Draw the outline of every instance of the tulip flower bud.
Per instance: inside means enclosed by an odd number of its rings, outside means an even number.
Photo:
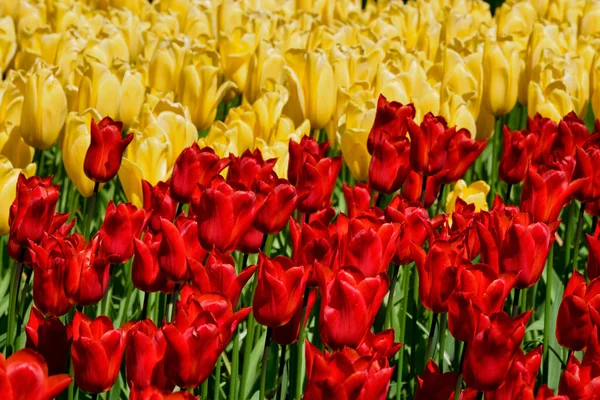
[[[64,124],[67,112],[67,101],[65,92],[50,68],[45,66],[42,62],[38,62],[28,79],[25,89],[20,125],[22,137],[27,144],[38,149],[48,149],[54,144]]]
[[[189,41],[181,39],[162,39],[155,50],[150,61],[148,74],[149,79],[148,82],[150,87],[155,90],[162,93],[172,92],[177,93],[178,91],[179,79],[183,65],[184,57],[190,46]]]
[[[65,289],[68,297],[71,302],[79,305],[86,306],[95,304],[101,300],[108,288],[110,276],[110,264],[101,256],[99,246],[100,242],[98,234],[84,248],[78,249],[66,258],[67,268],[67,272],[65,282]]]
[[[169,181],[165,182],[158,182],[156,186],[153,187],[148,181],[142,180],[143,198],[143,207],[149,215],[149,221],[148,225],[151,230],[156,233],[161,231],[160,225],[161,225],[160,219],[164,218],[170,221],[175,220],[177,208],[177,202],[172,198]]]
[[[13,19],[8,16],[0,18],[0,74],[6,71],[7,67],[16,53],[17,45],[15,27]],[[0,12],[0,17],[2,16],[2,12]]]
[[[90,135],[90,144],[85,156],[84,165],[84,171],[87,177],[98,183],[110,181],[118,172],[121,165],[123,152],[133,139],[132,132],[123,139],[121,133],[122,127],[122,123],[113,121],[110,117],[105,117],[97,125],[93,119],[91,120]]]
[[[66,371],[68,353],[71,345],[72,334],[69,327],[64,325],[59,318],[55,317],[46,318],[38,309],[32,307],[27,325],[25,327],[25,332],[27,337],[26,348],[36,351],[43,356],[48,365],[48,370],[49,374],[56,374]]]
[[[477,211],[481,210],[488,211],[487,196],[491,187],[484,181],[477,181],[467,186],[466,182],[461,179],[455,185],[452,192],[449,193],[446,199],[446,205],[445,209],[447,214],[451,214],[454,211],[457,199],[459,198],[463,200],[468,204],[475,204],[475,210]]]
[[[139,116],[144,102],[146,90],[141,72],[133,69],[125,70],[123,77],[121,79],[121,98],[120,107],[118,113],[119,118],[123,123],[126,128],[130,127]]]
[[[95,108],[102,117],[119,118],[119,111],[121,104],[121,85],[117,76],[112,73],[104,64],[90,57],[85,60],[83,76],[79,85],[78,96],[78,110],[81,115],[87,108]]]
[[[0,155],[0,196],[3,204],[0,208],[0,236],[4,236],[10,233],[9,216],[10,206],[15,199],[18,179],[21,173],[23,173],[27,179],[35,174],[36,166],[34,163],[30,164],[23,169],[15,168],[13,166],[9,159],[4,156]]]
[[[262,92],[270,84],[275,84],[280,85],[284,83],[286,75],[285,70],[285,60],[279,49],[275,47],[265,40],[261,40],[258,44],[255,52],[251,57],[248,69],[247,85],[244,94],[245,99],[252,104],[260,97]],[[269,79],[272,82],[268,83]]]
[[[375,119],[376,107],[376,103],[372,101],[362,104],[352,101],[348,105],[345,117],[345,122],[340,132],[340,140],[342,155],[354,179],[358,181],[365,181],[368,179],[369,167],[371,157],[366,147],[367,140],[372,126]]]
[[[487,40],[485,45],[483,55],[483,76],[484,78],[483,103],[488,109],[495,116],[508,114],[516,104],[518,92],[521,62],[517,45],[510,40],[498,41]]]
[[[143,208],[139,210],[134,206],[129,203],[121,203],[117,206],[111,199],[108,204],[103,222],[98,232],[100,240],[100,250],[103,256],[112,264],[123,264],[133,256],[134,250],[134,240],[139,237],[147,219],[146,212]]]
[[[167,279],[160,267],[158,261],[158,251],[161,241],[161,235],[154,236],[152,232],[146,231],[142,240],[134,239],[134,259],[132,265],[132,281],[135,287],[145,292],[154,292],[165,289],[167,284]]]
[[[284,179],[270,179],[263,181],[259,181],[255,189],[257,196],[265,196],[265,206],[258,212],[253,227],[265,234],[275,234],[283,230],[296,207],[298,198],[297,193],[294,187],[290,185],[288,181]]]
[[[240,27],[236,27],[231,33],[224,35],[220,35],[218,42],[218,46],[221,58],[221,62],[223,67],[223,73],[226,79],[232,81],[237,86],[237,90],[242,93],[246,90],[246,86],[248,81],[248,73],[250,61],[256,49],[258,43],[255,34],[247,31]]]

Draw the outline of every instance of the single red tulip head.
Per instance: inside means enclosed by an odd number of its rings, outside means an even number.
[[[27,325],[25,327],[25,332],[27,337],[26,348],[36,351],[43,356],[48,366],[48,370],[51,375],[67,372],[67,356],[71,346],[72,334],[70,325],[65,326],[58,317],[53,317],[46,318],[38,309],[32,307]]]
[[[337,247],[337,230],[334,224],[329,224],[330,221],[316,221],[300,224],[292,218],[290,218],[290,236],[292,244],[292,258],[296,265],[309,265],[316,261],[327,266],[332,265]]]
[[[154,387],[148,387],[142,390],[132,389],[130,396],[130,400],[196,400],[199,398],[188,391],[180,391],[176,392],[164,391]]]
[[[183,150],[175,162],[170,183],[172,197],[177,201],[183,203],[189,203],[194,192],[198,184],[204,187],[208,186],[211,180],[217,176],[229,163],[230,159],[222,159],[209,147],[200,148],[196,142],[191,146]]]
[[[480,391],[490,391],[498,389],[505,380],[514,361],[525,333],[525,327],[532,313],[531,309],[529,312],[519,315],[511,319],[504,311],[495,313],[490,316],[480,314],[476,335],[468,344],[466,351],[463,368],[463,377],[468,386]]]
[[[410,171],[402,186],[401,195],[402,197],[411,202],[421,202],[421,197],[423,186],[423,176],[414,171]],[[425,194],[423,208],[429,208],[435,202],[441,189],[442,179],[442,174],[437,174],[432,176],[427,177],[427,180],[425,184]]]
[[[281,326],[272,328],[272,339],[277,343],[281,345],[289,345],[297,342],[299,335],[300,327],[300,323],[304,310],[303,306],[304,301],[298,303],[298,305],[292,317],[289,322]],[[308,293],[308,297],[306,301],[306,311],[304,314],[304,319],[303,323],[305,327],[317,297],[317,289],[313,289]]]
[[[286,324],[291,320],[302,301],[307,280],[311,269],[297,265],[290,259],[284,256],[279,256],[272,259],[260,252],[258,265],[257,284],[252,305],[254,318],[261,324],[272,328],[281,326]]]
[[[19,262],[23,261],[24,253],[22,249],[26,249],[30,241],[36,244],[40,243],[44,237],[44,233],[48,231],[52,225],[56,205],[59,195],[59,186],[52,184],[52,177],[42,178],[35,176],[27,178],[21,173],[18,178],[17,182],[15,199],[10,207],[9,216],[10,235],[9,238],[9,254],[15,261]]]
[[[54,399],[71,384],[72,378],[67,374],[62,374],[49,376],[48,367],[42,355],[30,349],[24,349],[17,352],[5,360],[3,355],[0,353],[0,388],[2,388],[2,398],[8,400],[19,400],[23,399],[32,400],[39,400]]]
[[[538,113],[533,118],[528,116],[527,129],[530,133],[535,134],[538,138],[534,151],[532,162],[535,168],[543,163],[544,156],[552,152],[554,142],[558,135],[558,124],[548,118],[544,118]]]
[[[100,244],[100,250],[105,258],[112,264],[123,264],[133,256],[134,250],[134,239],[138,238],[147,220],[147,215],[144,209],[138,209],[133,205],[129,203],[122,203],[117,206],[111,199],[107,207],[103,223],[98,233]]]
[[[486,399],[494,400],[534,398],[534,392],[537,374],[541,365],[542,357],[542,346],[540,345],[525,355],[521,349],[517,349],[517,354],[506,379],[502,385],[496,390],[485,393]]]
[[[575,194],[575,198],[584,203],[592,203],[600,199],[600,174],[595,167],[600,164],[600,133],[596,133],[591,136],[580,146],[576,147],[575,158],[576,161],[573,175],[573,179],[589,178],[587,184],[581,186]]]
[[[148,225],[154,233],[160,232],[160,219],[164,218],[170,221],[175,220],[178,204],[171,196],[170,181],[164,182],[159,182],[153,187],[147,180],[142,180],[143,198],[144,198],[143,207],[149,216]]]
[[[175,282],[182,282],[187,280],[189,276],[189,271],[187,261],[187,254],[183,237],[179,229],[172,223],[162,217],[161,222],[162,235],[158,252],[158,264],[163,274],[169,279]]]
[[[353,349],[347,348],[329,353],[323,353],[306,340],[306,364],[307,383],[304,393],[304,399],[345,399],[368,400],[384,400],[387,396],[393,369],[392,367],[381,367],[377,361],[367,357],[362,357]]]
[[[234,307],[238,304],[239,297],[245,285],[255,272],[257,266],[250,266],[242,270],[239,275],[236,272],[234,258],[230,255],[216,254],[214,252],[209,255],[205,266],[195,260],[189,260],[193,284],[199,289],[200,293],[206,294],[211,293],[217,293],[225,295]]]
[[[586,238],[588,251],[588,255],[586,273],[587,277],[592,280],[600,276],[600,241],[597,237],[586,234]]]
[[[303,136],[299,143],[290,139],[289,146],[288,180],[292,185],[297,186],[298,181],[307,158],[310,158],[316,161],[326,158],[329,147],[329,142],[327,141],[320,143],[308,136]]]
[[[538,143],[539,137],[537,133],[526,130],[518,131],[520,130],[511,131],[508,126],[504,126],[503,131],[503,152],[500,160],[498,173],[501,180],[512,185],[520,183],[524,180]]]
[[[389,367],[389,359],[393,358],[402,346],[402,343],[394,342],[395,334],[393,329],[388,329],[376,334],[371,331],[368,332],[363,341],[356,349],[361,357],[368,357],[376,360],[381,367]]]
[[[286,179],[269,179],[265,181],[259,181],[255,186],[255,192],[258,198],[264,198],[264,205],[257,214],[253,226],[257,230],[264,234],[276,234],[283,230],[292,214],[296,208],[298,197],[296,190]]]
[[[393,142],[399,137],[405,137],[408,131],[408,121],[414,119],[415,113],[415,109],[412,104],[404,105],[395,101],[388,102],[384,95],[380,95],[378,100],[375,120],[370,132],[367,143],[367,147],[370,154],[374,155],[375,148],[383,141],[392,139]]]
[[[427,211],[418,204],[409,202],[400,196],[396,196],[384,210],[386,221],[401,225],[398,241],[394,255],[393,262],[400,265],[406,265],[413,261],[411,251],[410,242],[419,247],[423,247],[424,243],[431,234],[432,228]]]
[[[215,188],[209,188],[205,190],[199,202],[198,209],[195,213],[198,225],[198,237],[201,245],[208,251],[214,248],[225,254],[234,250],[237,244],[250,228],[255,220],[256,215],[263,205],[253,192],[242,190],[237,190],[228,183],[221,183]]]
[[[162,330],[158,329],[151,319],[146,319],[135,324],[127,331],[126,338],[126,375],[128,384],[131,389],[141,390],[149,387],[153,387],[168,391],[173,391],[174,385],[167,378],[165,372],[165,367],[164,356],[166,348],[166,342]]]
[[[362,342],[373,323],[377,312],[388,290],[389,280],[385,272],[373,277],[365,277],[359,269],[349,267],[343,268],[334,273],[328,272],[321,265],[316,266],[321,298],[321,306],[319,318],[319,332],[324,343],[330,348],[337,349],[347,346],[355,348]]]
[[[447,372],[442,374],[437,364],[433,360],[429,360],[424,370],[418,378],[418,386],[416,390],[414,400],[428,400],[432,399],[437,400],[446,400],[453,399],[456,385],[457,375],[455,372]]]
[[[134,239],[134,257],[132,265],[132,282],[136,288],[145,292],[154,292],[164,289],[167,283],[167,278],[159,264],[158,257],[159,249],[162,243],[161,234],[153,235],[151,231],[146,231],[142,240]]]
[[[344,183],[343,188],[344,197],[346,204],[348,216],[352,218],[371,212],[371,192],[368,184],[358,183],[353,186],[350,186]],[[377,207],[372,212],[377,212]]]
[[[435,116],[431,113],[427,113],[419,126],[413,119],[407,119],[407,126],[411,141],[410,150],[410,162],[413,170],[425,176],[430,176],[440,172],[446,164],[449,144],[457,132],[455,127],[449,128],[444,118],[440,116]]]
[[[584,121],[577,117],[576,113],[572,111],[558,123],[558,131],[551,150],[553,152],[557,152],[563,156],[574,156],[577,147],[582,145],[589,138],[590,133],[586,126]]]
[[[580,362],[577,358],[574,353],[572,353],[561,376],[559,384],[559,395],[564,396],[569,399],[596,399],[600,389],[600,376],[590,363]]]
[[[133,139],[133,132],[122,138],[122,132],[123,123],[119,121],[115,122],[109,117],[105,117],[97,124],[92,118],[90,130],[90,145],[86,153],[84,161],[84,171],[87,177],[94,181],[99,183],[108,182],[117,175],[121,165],[123,153],[128,145]]]
[[[257,149],[253,152],[247,150],[239,157],[230,154],[229,158],[230,160],[229,167],[227,173],[227,181],[236,182],[244,186],[248,190],[254,190],[257,183],[266,179],[273,174],[273,169],[278,159],[274,158],[267,160],[263,160],[261,150]]]
[[[66,261],[67,269],[65,284],[65,291],[70,301],[75,304],[86,306],[95,304],[102,299],[108,287],[110,276],[110,265],[106,259],[100,254],[99,237],[97,234],[89,243],[77,251],[67,257]]]
[[[458,130],[450,139],[447,146],[447,153],[445,162],[442,170],[437,173],[441,182],[446,184],[455,182],[463,178],[467,171],[483,151],[487,144],[487,140],[478,140],[472,139],[471,134],[468,130],[463,128]]]
[[[73,320],[73,342],[71,352],[71,357],[74,369],[76,383],[82,390],[92,393],[100,393],[109,390],[117,380],[125,346],[125,340],[124,333],[120,330],[114,329],[113,324],[107,316],[100,316],[93,320],[77,311]]]

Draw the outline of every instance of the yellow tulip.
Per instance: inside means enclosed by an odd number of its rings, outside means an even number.
[[[579,29],[579,36],[585,36],[594,35],[600,33],[600,1],[588,1],[585,5],[581,19]]]
[[[289,161],[289,140],[293,140],[299,142],[303,136],[310,135],[310,123],[306,120],[294,131],[290,131],[286,139],[273,142],[275,143],[268,144],[261,138],[257,138],[256,143],[256,148],[260,150],[265,159],[277,158],[277,162],[274,168],[274,170],[280,178],[287,178],[287,173]]]
[[[183,106],[188,108],[193,122],[198,130],[208,129],[215,118],[218,106],[228,92],[236,88],[235,84],[229,80],[221,84],[222,76],[218,53],[209,50],[205,50],[193,56],[193,61],[182,69],[180,86],[181,88],[179,97]]]
[[[149,86],[159,92],[163,93],[172,92],[177,93],[178,85],[185,54],[189,49],[189,41],[177,39],[164,39],[159,41],[158,45],[155,50],[149,65]]]
[[[600,116],[600,56],[596,55],[592,64],[590,75],[591,96],[590,97],[591,104],[594,116]]]
[[[2,75],[16,53],[17,45],[15,27],[12,17],[7,16],[0,19],[0,75]]]
[[[9,159],[12,165],[16,168],[24,168],[32,162],[35,150],[35,149],[27,145],[21,137],[20,127],[12,125],[9,123],[0,124],[0,155],[4,156]]]
[[[274,84],[283,84],[286,76],[285,69],[285,60],[280,50],[265,40],[259,42],[258,46],[251,58],[248,69],[247,82],[244,94],[244,99],[250,103],[253,103],[267,87],[267,83],[270,79]]]
[[[212,12],[206,5],[198,4],[195,6],[190,8],[185,19],[185,23],[183,27],[183,32],[191,38],[197,38],[201,37],[214,38],[215,36],[213,29]]]
[[[291,50],[286,53],[288,86],[290,97],[284,112],[298,125],[308,118],[312,129],[320,129],[325,127],[330,121],[335,108],[336,95],[334,74],[332,67],[323,51],[317,50],[308,52],[303,50]]]
[[[340,134],[341,150],[345,161],[353,177],[358,181],[366,181],[368,178],[368,174],[371,157],[367,150],[366,146],[368,137],[375,118],[376,106],[376,101],[371,101],[361,104],[351,101],[348,105],[345,117],[345,121],[340,129]]]
[[[203,138],[199,139],[197,143],[201,148],[208,146],[212,148],[221,157],[226,157],[230,154],[237,155],[241,155],[242,152],[240,152],[237,146],[240,141],[239,139],[240,131],[240,125],[236,124],[231,128],[221,121],[215,121],[211,126],[207,135]]]
[[[471,114],[477,116],[480,108],[483,90],[482,84],[483,78],[483,49],[477,43],[475,50],[470,49],[466,46],[462,46],[459,42],[454,42],[461,45],[460,47],[449,46],[446,50],[444,56],[444,69],[442,83],[442,88],[447,89],[441,93],[441,104],[445,103],[447,99],[444,95],[453,93],[458,94],[464,98],[469,97],[468,107]],[[444,116],[449,119],[449,114]]]
[[[15,21],[18,21],[17,26],[17,36],[19,43],[24,36],[25,36],[29,33],[34,31],[38,28],[47,24],[46,16],[47,14],[47,8],[45,2],[35,2],[31,0],[21,0],[18,9],[18,15]]]
[[[537,12],[533,5],[528,1],[518,1],[513,3],[509,2],[505,2],[502,6],[496,9],[495,15],[497,30],[497,37],[501,39],[504,38],[511,38],[518,43],[522,49],[526,48],[534,23],[538,18]]]
[[[97,122],[101,117],[96,110],[89,109],[82,116],[73,111],[67,115],[61,148],[64,167],[67,174],[75,187],[83,197],[90,197],[93,193],[95,182],[88,178],[84,172],[84,159],[91,140],[90,131],[91,119],[94,118]]]
[[[27,80],[25,90],[20,123],[22,136],[27,144],[39,149],[48,149],[54,144],[63,126],[67,111],[67,101],[65,92],[59,82],[54,75],[54,70],[38,62]]]
[[[147,6],[148,8],[148,3],[144,0],[110,0],[110,5],[116,9],[125,9],[130,10],[132,14],[136,16],[140,16]]]
[[[230,34],[219,36],[219,50],[225,78],[234,82],[240,93],[244,93],[246,86],[250,61],[258,44],[254,33],[244,31],[242,28],[236,28]]]
[[[518,47],[514,42],[507,40],[498,41],[488,40],[485,45],[483,56],[484,84],[483,98],[484,104],[491,113],[496,116],[508,114],[516,104],[518,93],[521,61],[519,57]]]
[[[114,25],[106,22],[101,28],[97,35],[89,39],[83,54],[92,56],[107,67],[111,67],[117,59],[123,62],[130,62],[129,48],[120,30]]]
[[[216,29],[219,39],[222,36],[230,36],[236,29],[244,27],[244,16],[245,12],[244,2],[232,0],[225,0],[218,2],[216,9],[216,20],[217,24]]]
[[[89,55],[85,60],[83,76],[79,85],[78,94],[78,111],[80,115],[89,108],[95,109],[103,117],[108,116],[116,120],[119,119],[119,112],[121,104],[121,84],[117,76],[103,64]]]
[[[15,20],[17,19],[19,12],[19,8],[21,1],[19,0],[3,0],[0,4],[0,16],[7,16],[11,17]]]
[[[475,122],[475,131],[470,131],[473,138],[477,140],[482,140],[487,139],[493,136],[495,131],[495,123],[496,121],[495,116],[484,107],[480,111],[480,112]]]
[[[123,38],[128,48],[129,57],[132,63],[137,61],[143,50],[144,46],[144,39],[143,32],[149,28],[150,24],[140,19],[139,12],[122,10],[112,10],[111,14],[113,22],[120,30]],[[132,0],[141,5],[148,4],[143,0]]]
[[[4,123],[14,125],[19,125],[21,120],[21,116],[23,101],[23,94],[25,90],[26,82],[27,78],[20,73],[12,70],[8,74],[6,80],[0,83],[0,124]]]
[[[118,115],[119,120],[124,123],[124,128],[127,129],[133,124],[136,118],[138,118],[145,100],[146,88],[143,81],[143,77],[141,72],[127,67],[127,65],[123,65],[121,70],[118,72],[122,75],[120,79],[121,97],[120,105]]]
[[[584,62],[584,69],[587,71],[591,71],[593,62],[596,54],[600,51],[600,34],[596,34],[595,36],[578,36],[577,41],[577,54],[583,58]]]
[[[467,186],[467,183],[463,180],[459,180],[455,185],[452,192],[449,193],[446,200],[446,213],[449,214],[453,213],[456,203],[457,197],[463,200],[468,204],[475,204],[476,212],[481,210],[488,211],[488,206],[486,198],[490,190],[490,186],[484,181],[477,181]]]
[[[22,172],[27,178],[35,175],[36,169],[36,165],[32,163],[21,169],[13,167],[10,160],[3,155],[0,155],[0,232],[0,236],[8,235],[10,227],[9,226],[9,215],[10,207],[16,196],[16,186],[19,174]]]

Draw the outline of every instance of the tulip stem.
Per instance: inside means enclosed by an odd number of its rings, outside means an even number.
[[[285,389],[283,386],[283,377],[285,369],[286,353],[287,346],[286,345],[282,345],[281,347],[281,351],[280,355],[278,373],[278,378],[276,394],[276,400],[282,399],[281,398],[282,393]]]
[[[549,343],[551,331],[550,327],[551,321],[551,306],[552,290],[553,262],[554,246],[551,246],[548,256],[546,267],[546,288],[544,308],[544,321],[543,344],[543,354],[542,358],[544,361],[544,383],[548,383],[549,375],[549,356],[548,358]]]
[[[519,309],[519,301],[521,289],[515,288],[515,291],[513,299],[512,309],[511,313],[511,317],[515,317],[518,313]]]
[[[446,184],[442,184],[439,191],[437,200],[436,209],[435,215],[439,215],[440,212],[442,208],[442,202],[444,198],[444,193],[446,188]]]
[[[386,307],[385,320],[384,325],[386,329],[391,327],[392,324],[391,319],[392,319],[394,296],[396,284],[400,273],[400,267],[392,265],[392,276],[390,284],[388,300]]]
[[[221,373],[222,361],[222,357],[219,357],[215,368],[215,385],[214,396],[214,400],[219,400],[220,398],[220,383]]]
[[[97,393],[92,393],[91,396],[91,400],[96,400],[98,395]]]
[[[427,343],[425,363],[427,364],[431,358],[432,356],[433,345],[435,334],[435,330],[437,325],[438,317],[438,313],[433,312],[432,320]]]
[[[425,199],[427,183],[427,178],[429,178],[425,175],[423,175],[422,178],[422,184],[420,200],[422,205],[425,206]]]
[[[445,359],[444,361],[445,349],[446,332],[447,320],[447,313],[443,313],[441,316],[440,326],[439,333],[439,343],[440,347],[439,354],[439,364],[440,372],[443,373],[444,371],[444,367]]]
[[[20,290],[20,285],[21,281],[23,264],[19,261],[13,271],[13,284],[11,288],[9,309],[8,330],[6,346],[6,358],[13,354],[16,346],[14,342],[16,341],[15,331],[16,327],[18,295]]]
[[[174,289],[173,296],[172,294],[172,299],[170,321],[173,322],[175,318],[176,308],[178,296],[180,288],[180,284],[176,282]]]
[[[508,184],[507,187],[505,199],[505,204],[507,204],[507,205],[511,203],[510,199],[512,188],[512,184]]]
[[[381,204],[384,198],[384,194],[380,192],[378,194],[377,192],[377,197],[375,203],[375,207],[377,208],[381,208]]]
[[[584,219],[585,203],[581,203],[580,208],[579,214],[576,234],[575,238],[573,254],[573,266],[572,270],[577,270],[578,266],[579,252],[580,243],[581,239],[583,223]],[[568,280],[569,270],[567,270],[567,282]]]
[[[23,324],[25,315],[25,301],[26,297],[29,292],[29,287],[33,271],[31,268],[26,268],[24,271],[26,278],[24,286],[22,292],[23,294],[20,299],[18,307],[18,312],[17,317],[18,321],[16,327],[16,334],[15,339],[18,340],[21,332],[21,328]]]
[[[305,290],[303,301],[302,311],[301,316],[300,323],[300,327],[297,345],[298,352],[297,356],[295,390],[295,399],[298,400],[302,399],[303,383],[303,372],[304,350],[305,324],[304,322],[306,317],[308,298],[308,290]]]
[[[402,307],[400,313],[400,329],[398,341],[404,343],[406,328],[406,323],[407,311],[409,304],[409,295],[410,281],[411,269],[405,266],[402,279]],[[404,351],[404,346],[399,350],[399,354],[397,370],[397,379],[396,400],[400,400],[401,399],[403,371]]]
[[[87,214],[84,226],[84,233],[85,237],[89,239],[90,233],[91,222],[95,208],[96,201],[97,195],[99,188],[99,183],[95,181],[93,192],[87,206],[88,206]]]
[[[143,297],[144,295],[142,310],[140,319],[144,321],[147,317],[148,306],[149,300],[149,293],[144,292]]]
[[[467,348],[467,343],[464,344],[461,354],[458,369],[458,373],[455,388],[454,396],[454,400],[459,400],[462,389],[463,376],[462,372],[464,360]]]
[[[271,338],[272,332],[272,328],[268,327],[267,329],[264,347],[262,359],[261,372],[260,386],[259,399],[264,400],[265,398],[265,390],[266,380],[267,366],[270,347]]]
[[[176,216],[178,216],[183,210],[183,208],[184,204],[182,203],[178,203],[177,209],[176,212]]]
[[[503,117],[496,117],[496,122],[495,126],[494,135],[492,139],[492,168],[490,172],[490,189],[491,199],[492,203],[496,193],[496,179],[498,172],[498,155],[500,144],[500,136],[502,133],[503,121]]]

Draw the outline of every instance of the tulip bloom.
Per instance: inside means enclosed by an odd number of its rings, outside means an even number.
[[[101,393],[109,390],[115,382],[118,376],[121,362],[125,348],[125,340],[123,332],[116,330],[108,317],[100,316],[93,321],[83,314],[77,311],[73,320],[73,342],[71,350],[71,355],[76,383],[82,390],[92,393]]]
[[[256,149],[253,153],[247,150],[239,157],[230,154],[229,159],[230,161],[227,176],[227,182],[236,182],[244,186],[248,190],[254,190],[255,185],[258,181],[262,181],[272,174],[277,159],[275,158],[264,160],[260,150]]]
[[[467,171],[483,151],[487,144],[487,140],[476,140],[471,138],[471,133],[465,129],[458,129],[448,143],[446,159],[443,169],[438,173],[441,183],[451,183],[463,178]]]
[[[27,337],[26,348],[34,350],[41,354],[48,365],[48,370],[50,374],[55,374],[64,373],[67,369],[67,356],[71,345],[72,335],[70,324],[66,326],[56,317],[45,318],[43,314],[36,308],[32,306],[28,323],[25,327],[25,332]]]
[[[290,235],[292,246],[292,258],[297,265],[305,265],[312,264],[315,260],[324,265],[331,265],[336,253],[336,243],[334,230],[335,226],[328,225],[330,221],[312,221],[307,224],[305,223],[301,226],[292,218],[290,218]]]
[[[587,351],[582,362],[578,360],[575,354],[571,354],[559,382],[559,394],[567,399],[594,399],[600,391],[600,376],[597,375],[596,369],[597,367],[593,361],[587,359]],[[593,335],[597,335],[595,329]]]
[[[408,120],[414,118],[415,110],[412,105],[404,106],[396,101],[388,102],[384,96],[380,95],[377,106],[377,110],[374,123],[367,142],[367,148],[372,157],[369,169],[369,184],[375,190],[382,193],[393,193],[401,187],[411,170],[410,157],[410,149],[411,143],[406,136]]]
[[[447,214],[452,214],[455,209],[457,201],[459,198],[465,202],[465,204],[475,204],[475,211],[483,210],[488,211],[487,196],[491,187],[484,181],[477,181],[467,186],[466,182],[461,179],[454,186],[453,190],[447,195],[445,208]]]
[[[442,374],[438,366],[433,360],[430,359],[423,372],[418,378],[418,386],[416,390],[414,400],[428,400],[433,399],[446,400],[453,399],[456,385],[457,377],[456,372],[447,372]],[[477,392],[469,387],[461,392],[460,400],[475,399]]]
[[[224,254],[234,250],[238,242],[253,224],[256,215],[262,206],[262,201],[256,199],[256,195],[252,192],[236,190],[227,183],[221,183],[215,188],[208,188],[203,192],[198,206],[194,213],[197,219],[198,227],[198,238],[202,246],[209,252],[214,247]]]
[[[59,187],[51,183],[51,177],[46,178],[42,178],[35,176],[27,178],[21,173],[17,181],[17,194],[15,199],[10,208],[9,222],[10,228],[9,253],[12,258],[18,262],[22,261],[22,250],[28,246],[30,241],[38,245],[43,238],[45,233],[50,227],[59,195]]]
[[[600,174],[595,167],[600,164],[600,132],[590,137],[581,147],[577,147],[575,157],[576,163],[573,175],[573,179],[585,178],[589,178],[587,184],[581,186],[574,196],[583,203],[589,203],[600,199]]]
[[[538,135],[534,132],[530,132],[527,130],[518,131],[520,130],[511,131],[506,124],[503,129],[503,150],[499,165],[498,173],[501,180],[512,185],[522,182],[525,178],[531,161],[534,155],[534,152],[538,143]]]
[[[343,399],[350,398],[358,400],[384,400],[387,396],[393,369],[386,365],[382,365],[369,357],[362,358],[355,350],[347,347],[341,350],[323,354],[307,340],[306,345],[306,362],[307,384],[303,396],[308,399]]]
[[[344,198],[346,203],[347,213],[350,218],[356,217],[364,213],[367,213],[371,206],[371,194],[368,185],[362,183],[358,183],[354,186],[350,186],[344,182],[343,187]]]
[[[110,276],[110,263],[100,255],[99,237],[97,234],[83,249],[76,251],[73,255],[69,255],[66,260],[67,270],[65,284],[65,290],[70,301],[78,305],[87,306],[95,304],[102,299],[108,287]]]
[[[424,116],[423,122],[419,125],[411,119],[407,119],[407,126],[411,141],[410,150],[410,161],[412,169],[416,172],[420,173],[424,176],[430,176],[440,172],[446,163],[449,144],[457,132],[455,127],[449,128],[444,118],[440,116],[434,116],[431,112]]]
[[[468,344],[464,360],[463,373],[464,379],[468,386],[480,391],[489,391],[498,389],[505,380],[525,334],[525,327],[533,311],[519,315],[512,319],[504,311],[495,313],[490,316],[480,315],[476,335]]]
[[[495,400],[526,398],[533,398],[536,379],[542,360],[542,346],[540,345],[525,355],[521,349],[518,349],[517,354],[506,379],[500,387],[492,392],[485,393],[486,399]]]
[[[218,175],[229,163],[230,159],[222,159],[209,147],[200,148],[196,142],[191,146],[183,150],[176,160],[173,169],[172,177],[170,183],[172,197],[177,201],[183,203],[190,203],[193,192],[200,185],[206,188],[212,179]]]
[[[298,305],[292,317],[289,322],[281,326],[272,328],[272,340],[281,345],[287,345],[296,343],[299,337],[300,325],[303,313],[304,313],[304,321],[302,323],[306,326],[311,312],[317,297],[317,290],[311,290],[308,294],[308,298],[306,301],[306,310],[305,314],[303,305],[304,301],[298,303]]]
[[[98,232],[100,243],[100,250],[109,262],[113,264],[120,264],[124,263],[132,257],[134,252],[134,239],[138,238],[142,229],[146,222],[146,212],[143,208],[139,210],[130,203],[122,203],[117,206],[111,199],[107,207],[103,223]]]
[[[160,234],[154,236],[150,231],[146,231],[142,240],[134,239],[134,257],[132,265],[132,282],[136,288],[145,292],[155,292],[164,289],[167,282],[167,278],[159,265],[158,256],[160,246],[162,242]]]
[[[105,117],[97,125],[92,118],[90,132],[91,136],[90,145],[86,153],[84,164],[84,172],[90,179],[98,183],[108,182],[117,175],[121,165],[123,154],[126,148],[133,139],[133,133],[128,134],[125,138],[122,138],[122,123],[113,121],[110,117]]]
[[[265,234],[276,234],[283,230],[293,212],[296,208],[298,197],[296,190],[287,180],[283,179],[266,179],[268,180],[256,182],[255,192],[259,198],[264,197],[264,205],[257,214],[253,226],[259,231]]]
[[[174,385],[167,378],[165,374],[165,368],[164,355],[166,348],[166,342],[162,330],[158,329],[150,319],[146,319],[135,324],[127,331],[126,338],[126,381],[132,390],[141,390],[151,386],[167,391],[173,391]]]
[[[483,101],[487,109],[495,116],[506,115],[512,110],[516,103],[519,89],[519,81],[521,66],[521,60],[519,56],[519,44],[511,38],[497,41],[495,40],[486,40],[483,55],[483,76],[484,80]]]
[[[271,259],[263,253],[259,253],[257,284],[253,300],[253,315],[260,324],[273,328],[287,324],[293,316],[303,298],[304,292],[310,269],[302,266],[296,266],[291,259],[281,256]]]
[[[41,355],[30,349],[23,349],[14,354],[6,360],[0,353],[0,380],[2,388],[2,395],[5,400],[19,400],[23,399],[34,400],[39,400],[54,399],[70,385],[72,378],[67,374],[62,374],[49,376],[48,368],[46,363]]]
[[[425,209],[409,203],[400,196],[396,196],[386,208],[384,212],[387,221],[403,225],[399,232],[399,237],[394,257],[393,262],[400,265],[406,265],[413,261],[410,244],[412,243],[421,248],[431,231],[431,225],[429,221],[429,215]]]
[[[592,280],[600,276],[600,240],[596,237],[586,234],[587,247],[589,252],[587,262],[586,274],[589,279]]]
[[[373,277],[364,277],[362,273],[355,268],[343,268],[332,274],[325,271],[323,267],[317,264],[317,274],[321,297],[321,307],[319,317],[319,332],[324,343],[329,347],[339,349],[345,346],[354,347],[358,346],[362,341],[374,322],[375,316],[388,290],[389,282],[387,275],[383,273]]]
[[[158,264],[163,274],[169,279],[175,282],[182,282],[188,279],[189,273],[187,259],[187,254],[184,239],[178,228],[172,223],[163,218],[161,220],[162,236],[158,250]]]
[[[149,216],[148,225],[155,234],[161,231],[161,217],[172,222],[175,218],[178,205],[171,195],[170,181],[164,182],[158,182],[154,187],[147,180],[142,180],[143,200],[143,207]]]

